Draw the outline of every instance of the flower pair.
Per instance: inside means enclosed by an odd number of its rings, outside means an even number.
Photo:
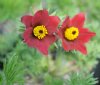
[[[84,44],[89,41],[91,37],[95,36],[95,33],[91,32],[86,28],[83,27],[85,18],[84,14],[80,13],[75,16],[75,17],[71,19],[68,17],[66,17],[60,28],[60,29],[57,30],[58,26],[60,22],[60,21],[59,17],[55,16],[51,16],[49,15],[47,10],[41,10],[37,11],[34,15],[35,16],[26,15],[21,18],[21,22],[25,24],[26,28],[24,33],[23,34],[24,42],[29,46],[37,49],[42,53],[46,55],[48,54],[48,49],[50,46],[50,45],[54,43],[57,39],[54,33],[56,33],[57,36],[62,39],[62,44],[63,48],[67,51],[72,50],[78,50],[84,54],[87,54],[86,48]]]

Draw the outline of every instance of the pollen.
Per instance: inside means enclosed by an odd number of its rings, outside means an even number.
[[[74,40],[79,36],[79,32],[78,28],[74,27],[69,27],[71,28],[66,28],[65,32],[64,33],[64,37],[68,40]]]
[[[43,25],[39,26],[36,26],[33,30],[33,32],[34,36],[38,38],[39,39],[43,39],[48,33],[48,32],[45,26]]]

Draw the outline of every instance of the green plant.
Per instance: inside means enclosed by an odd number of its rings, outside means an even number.
[[[93,74],[86,74],[79,72],[75,73],[75,72],[71,74],[69,78],[66,82],[66,85],[95,85],[97,82],[97,80],[93,78]]]
[[[24,75],[23,77],[24,71],[23,70],[23,66],[22,62],[20,62],[18,55],[14,54],[15,55],[10,56],[12,55],[7,56],[9,57],[8,61],[7,59],[4,65],[4,70],[0,72],[0,82],[1,84],[0,85],[15,85],[13,84],[17,83],[21,84],[19,83],[23,84],[23,79]]]

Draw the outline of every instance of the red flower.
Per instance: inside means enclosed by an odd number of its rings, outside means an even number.
[[[22,17],[21,20],[21,22],[25,24],[26,28],[25,32],[23,34],[24,41],[27,45],[31,47],[36,48],[41,52],[46,55],[48,54],[48,49],[51,44],[55,42],[56,38],[53,33],[56,32],[56,29],[60,21],[60,19],[56,16],[49,16],[48,11],[44,10],[40,10],[36,12],[34,16],[27,15]]]
[[[71,19],[68,17],[67,16],[63,23],[61,27],[58,31],[58,34],[59,36],[62,40],[62,45],[65,51],[66,49],[66,51],[73,50],[78,50],[84,54],[87,54],[87,52],[86,48],[84,44],[90,40],[90,38],[91,38],[96,35],[95,34],[94,32],[90,32],[88,29],[83,27],[85,19],[85,17],[83,13],[80,13],[76,15],[76,16]]]

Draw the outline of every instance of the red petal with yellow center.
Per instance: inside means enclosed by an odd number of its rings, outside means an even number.
[[[48,49],[51,44],[55,42],[56,38],[53,34],[55,31],[56,33],[56,30],[60,21],[60,19],[56,16],[49,16],[48,11],[46,10],[41,10],[37,11],[34,15],[35,16],[23,16],[21,20],[25,25],[27,29],[25,31],[23,35],[24,41],[28,46],[38,49],[40,52],[46,55],[48,54]],[[48,34],[42,39],[38,39],[38,38],[34,36],[33,31],[33,29],[37,26],[41,26],[41,25],[45,26],[45,27],[47,30]]]
[[[92,37],[96,35],[94,32],[90,32],[87,28],[83,28],[85,17],[83,13],[81,13],[77,14],[74,18],[71,19],[68,17],[67,16],[63,23],[61,27],[58,31],[58,33],[57,31],[58,35],[62,40],[62,45],[65,51],[66,49],[66,51],[73,50],[77,50],[84,54],[87,54],[87,49],[86,51],[85,43],[89,41]],[[64,32],[66,29],[67,28],[71,28],[69,27],[74,27],[78,28],[79,32],[79,34],[77,38],[78,39],[72,40],[67,40],[64,36]]]
[[[28,44],[29,47],[32,47],[37,49],[42,53],[46,55],[48,54],[48,50],[49,46],[55,42],[56,41],[56,37],[53,35],[48,35],[45,37],[43,38],[45,39],[40,39],[40,40],[34,36],[33,36],[32,32],[33,28],[30,28],[26,29],[26,30],[23,35],[24,41],[24,42]]]

